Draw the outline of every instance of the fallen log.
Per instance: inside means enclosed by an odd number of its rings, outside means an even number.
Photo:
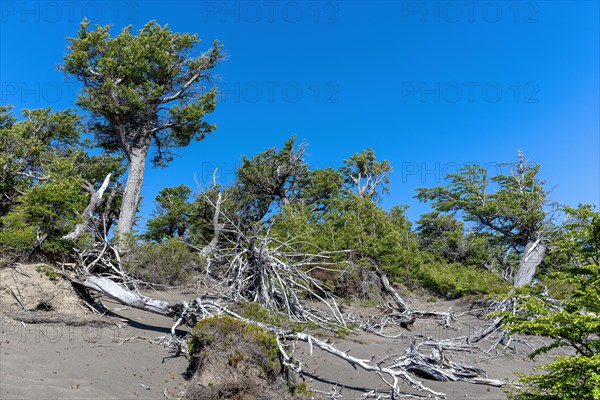
[[[78,283],[87,288],[95,291],[111,299],[128,306],[150,312],[167,316],[175,316],[175,305],[169,303],[165,301],[148,297],[131,291],[124,288],[122,286],[107,278],[98,276],[90,276]]]

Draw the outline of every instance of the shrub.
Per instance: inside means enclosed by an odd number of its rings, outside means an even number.
[[[178,239],[172,238],[158,244],[154,243],[140,243],[134,244],[130,247],[130,251],[124,259],[126,267],[134,277],[150,283],[169,285],[183,285],[187,283],[192,276],[193,272],[199,270],[202,263],[201,257],[196,253],[192,252],[186,244]]]
[[[600,330],[600,268],[596,265],[567,272],[558,273],[564,281],[574,286],[571,298],[565,301],[563,309],[555,311],[542,293],[543,288],[539,285],[533,288],[525,288],[519,293],[517,298],[523,305],[521,314],[507,314],[504,325],[511,333],[523,333],[547,336],[553,339],[551,343],[538,349],[530,355],[531,358],[559,347],[566,347],[576,351],[574,356],[559,356],[549,364],[535,369],[539,371],[547,371],[541,374],[521,375],[519,381],[524,384],[524,389],[509,395],[511,399],[528,400],[537,400],[564,399],[569,400],[600,399],[600,339],[597,334]]]
[[[26,253],[33,249],[36,243],[36,230],[35,226],[29,225],[19,218],[17,214],[10,214],[0,219],[0,251],[4,254],[18,255]]]
[[[449,298],[456,298],[467,295],[474,294],[505,293],[508,287],[507,283],[494,273],[477,267],[469,266],[465,266],[459,263],[453,263],[449,264],[439,261],[431,261],[423,263],[417,272],[417,278],[420,283],[437,294]]]
[[[546,370],[543,374],[522,375],[520,379],[524,389],[510,393],[509,398],[523,400],[575,400],[600,399],[600,295],[600,213],[595,212],[591,206],[583,205],[576,208],[565,207],[568,218],[561,234],[553,245],[552,255],[560,260],[565,260],[569,263],[560,271],[553,273],[550,277],[554,282],[561,281],[561,285],[554,285],[554,292],[564,299],[559,308],[546,294],[546,288],[540,285],[520,289],[515,295],[516,300],[520,305],[518,314],[505,312],[504,328],[512,332],[541,335],[550,337],[553,341],[530,354],[531,358],[557,348],[568,348],[574,355],[556,357],[552,363],[535,369],[539,371]]]

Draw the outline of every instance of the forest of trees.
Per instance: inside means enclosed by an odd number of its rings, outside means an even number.
[[[527,313],[506,315],[505,324],[509,331],[546,335],[556,341],[548,349],[562,345],[575,349],[576,356],[559,358],[547,368],[552,374],[524,377],[525,390],[512,395],[526,399],[600,398],[600,282],[598,266],[600,258],[600,214],[590,205],[571,207],[551,202],[550,191],[540,176],[540,167],[520,152],[495,176],[479,165],[468,165],[446,178],[443,186],[420,188],[408,202],[427,202],[433,209],[413,223],[406,216],[407,205],[401,204],[385,209],[380,201],[387,194],[393,166],[386,160],[378,160],[370,147],[341,161],[339,168],[312,168],[305,159],[306,144],[293,137],[258,154],[242,157],[233,182],[192,189],[184,185],[163,188],[155,199],[155,211],[144,227],[135,223],[148,156],[155,167],[166,167],[176,150],[204,137],[216,128],[204,119],[217,105],[209,74],[221,59],[219,42],[196,58],[189,55],[200,40],[194,35],[176,33],[151,21],[135,35],[130,26],[112,38],[108,27],[91,28],[84,20],[76,37],[70,39],[63,69],[80,80],[82,88],[74,108],[59,111],[48,108],[14,111],[10,105],[0,106],[0,252],[4,264],[24,261],[69,262],[106,243],[113,243],[119,248],[126,271],[143,282],[174,286],[187,284],[197,275],[219,267],[219,257],[237,248],[243,237],[251,248],[258,239],[274,248],[285,247],[287,254],[323,255],[309,263],[328,267],[313,276],[335,295],[351,299],[368,299],[372,294],[364,283],[373,261],[394,283],[449,299],[467,295],[504,296],[523,299]],[[545,305],[547,293],[564,304],[558,311]],[[80,225],[82,233],[72,234]]]

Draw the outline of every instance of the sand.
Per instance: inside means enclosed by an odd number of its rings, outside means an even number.
[[[23,323],[5,316],[1,317],[0,356],[0,399],[154,399],[179,398],[186,382],[183,377],[188,361],[183,357],[171,357],[170,353],[159,344],[153,344],[150,340],[167,334],[173,322],[168,318],[125,307],[103,298],[103,302],[115,315],[111,317],[102,317],[108,326],[71,326],[63,324],[39,324]],[[299,343],[295,353],[304,360],[305,373],[302,377],[310,389],[329,391],[333,388],[346,399],[358,399],[367,390],[387,388],[376,375],[357,370],[343,361],[315,349],[311,357],[306,345]],[[508,350],[499,356],[487,356],[479,352],[447,353],[453,361],[474,365],[487,371],[489,377],[499,379],[515,379],[514,371],[531,371],[532,367],[549,361],[549,357],[542,357],[534,363],[524,355]],[[388,339],[365,334],[356,336],[332,337],[331,341],[344,350],[350,348],[353,355],[368,358],[402,353],[409,344],[409,338]],[[504,399],[505,395],[500,388],[456,382],[438,382],[421,379],[426,386],[446,394],[448,399]],[[458,331],[444,329],[431,320],[419,321],[408,334],[420,334],[440,338],[466,334],[477,321],[472,317],[463,317],[457,325]],[[411,306],[422,309],[445,311],[452,305],[458,314],[464,306],[456,302],[416,303],[413,297]],[[173,292],[159,294],[169,301],[188,299],[192,296]],[[406,386],[406,393],[418,393]],[[148,294],[158,298],[158,292]],[[522,352],[527,354],[527,348],[521,347]],[[317,393],[316,398],[325,398]]]
[[[177,397],[185,382],[181,374],[187,368],[187,361],[184,357],[172,358],[166,349],[147,340],[134,339],[139,336],[152,339],[167,334],[172,321],[168,318],[134,310],[123,310],[120,305],[105,300],[105,305],[127,318],[127,323],[116,317],[106,317],[115,321],[112,326],[97,327],[91,326],[69,326],[62,324],[23,324],[15,320],[3,319],[0,346],[0,398],[7,399],[165,399],[164,390],[169,396]]]

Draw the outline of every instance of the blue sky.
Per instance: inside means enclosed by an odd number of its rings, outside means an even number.
[[[389,159],[394,169],[391,178],[391,193],[382,203],[386,208],[398,204],[409,204],[408,216],[414,220],[430,208],[413,198],[416,188],[442,184],[444,174],[474,161],[489,166],[492,173],[498,170],[497,163],[515,160],[518,148],[532,161],[541,164],[541,176],[554,188],[553,199],[564,204],[600,203],[599,3],[595,1],[471,2],[367,1],[246,1],[106,1],[42,2],[5,1],[1,3],[1,104],[13,104],[15,109],[51,106],[59,110],[73,105],[78,85],[56,69],[66,51],[65,37],[74,36],[83,17],[101,25],[113,24],[115,34],[130,23],[136,30],[152,19],[176,31],[198,33],[203,42],[199,49],[205,49],[217,38],[223,43],[227,58],[216,70],[217,84],[222,93],[217,109],[209,118],[218,128],[210,137],[179,151],[180,156],[165,169],[148,168],[143,190],[142,216],[149,217],[154,207],[153,200],[159,189],[184,183],[193,188],[210,180],[214,166],[219,166],[222,181],[231,181],[241,155],[251,156],[269,147],[279,146],[294,133],[308,144],[309,162],[316,166],[339,165],[344,158],[371,146],[379,159]]]

